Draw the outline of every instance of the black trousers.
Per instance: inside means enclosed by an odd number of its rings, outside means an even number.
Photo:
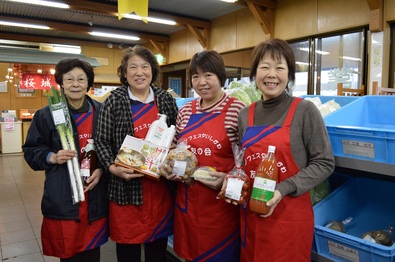
[[[60,261],[63,262],[100,262],[100,247],[97,247],[97,248],[90,250],[78,253],[75,255],[69,258],[63,259],[61,257]]]
[[[118,262],[141,262],[141,249],[144,244],[144,254],[146,262],[166,262],[167,244],[167,238],[162,238],[149,243],[139,244],[124,244],[116,243],[116,247],[117,259]]]

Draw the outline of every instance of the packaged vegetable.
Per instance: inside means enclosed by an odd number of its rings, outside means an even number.
[[[223,187],[217,196],[217,199],[223,199],[227,202],[235,205],[239,204],[245,207],[249,196],[250,182],[248,177],[242,168],[241,164],[242,164],[244,153],[244,149],[240,149],[240,147],[236,144],[232,144],[232,148],[234,156],[235,162],[235,167],[227,175],[225,179]]]
[[[208,166],[202,166],[195,170],[195,171],[192,176],[195,180],[198,179],[202,179],[212,181],[217,179],[217,177],[212,176],[211,177],[210,172],[216,172],[216,169],[212,167]]]
[[[366,232],[362,235],[362,239],[375,243],[387,246],[391,246],[393,243],[393,241],[391,233],[389,230],[378,230],[374,231],[370,231]]]
[[[186,139],[181,139],[177,145],[174,149],[170,150],[164,161],[159,168],[159,175],[165,177],[169,175],[174,174],[181,177],[185,181],[190,181],[192,175],[195,171],[198,165],[198,162],[196,157],[192,152],[188,150],[188,145]]]
[[[335,220],[331,221],[327,224],[324,226],[331,229],[337,231],[344,233],[348,233],[347,230],[347,226],[348,228],[353,220],[353,217],[347,217],[347,218],[340,222]]]

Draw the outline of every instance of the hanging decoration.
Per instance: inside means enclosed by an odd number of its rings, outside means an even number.
[[[11,64],[7,70],[7,73],[5,77],[6,81],[5,79],[6,84],[7,82],[12,83],[14,79],[13,68],[12,69]]]
[[[118,19],[120,20],[126,15],[132,12],[141,17],[142,20],[146,23],[148,23],[147,16],[148,18],[148,0],[132,0],[134,1],[128,0],[118,0]]]

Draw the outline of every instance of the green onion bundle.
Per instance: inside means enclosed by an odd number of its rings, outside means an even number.
[[[54,123],[59,134],[63,150],[77,150],[75,145],[73,131],[67,103],[65,97],[63,90],[62,89],[61,96],[59,91],[53,86],[50,87],[54,96],[47,95],[49,105]],[[69,160],[67,162],[71,185],[73,203],[77,203],[85,200],[85,197],[80,172],[80,167],[79,162],[76,156]]]

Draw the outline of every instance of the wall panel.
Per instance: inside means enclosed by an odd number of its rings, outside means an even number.
[[[270,37],[266,35],[256,19],[254,17],[249,9],[243,9],[237,12],[236,35],[236,49],[239,49],[252,47]]]
[[[188,60],[196,53],[204,50],[203,46],[200,43],[190,30],[186,29],[186,59],[183,60]]]
[[[210,42],[210,49],[216,50],[218,52],[225,52],[229,50],[233,50],[237,49],[237,13],[233,13],[221,17],[221,18],[213,20],[212,23]]]
[[[318,16],[317,25],[317,33],[322,33],[339,30],[341,29],[361,26],[369,24],[369,15],[370,11],[366,0],[329,1],[325,0],[317,0],[317,12]],[[349,14],[352,10],[352,15]]]
[[[185,60],[187,59],[187,55],[186,50],[187,49],[186,44],[187,34],[187,30],[181,30],[171,35],[170,39],[169,56],[169,63],[173,63]]]
[[[317,5],[316,1],[308,0],[300,0],[296,1],[292,0],[283,0],[279,1],[277,10],[275,12],[275,20],[274,37],[284,39],[289,39],[298,38],[304,36],[312,35],[317,33]]]

